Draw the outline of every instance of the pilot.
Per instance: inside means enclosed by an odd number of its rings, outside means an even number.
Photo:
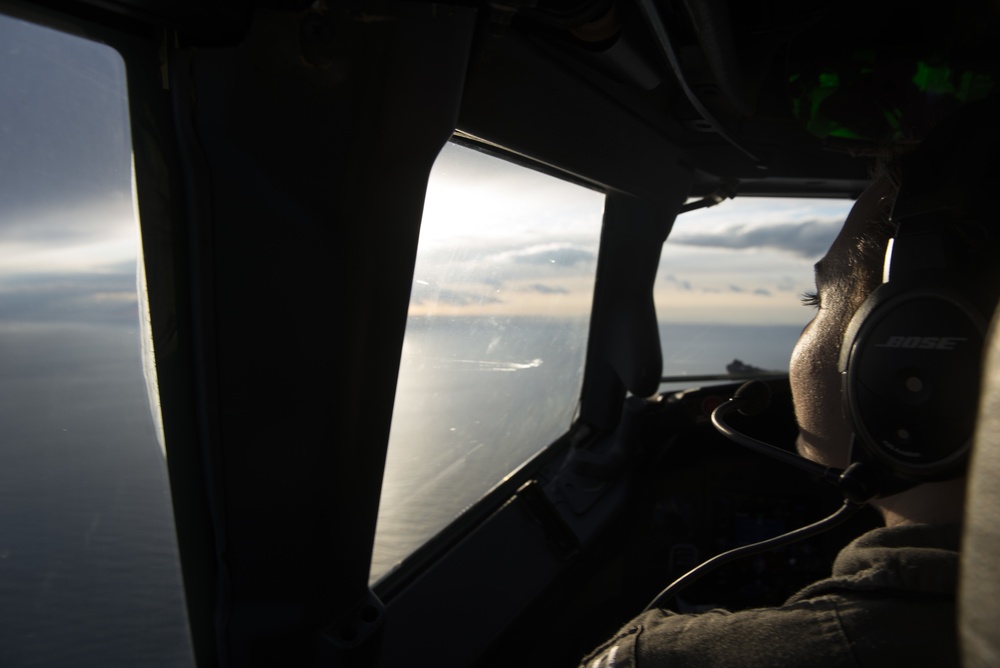
[[[954,478],[924,483],[871,501],[886,525],[860,536],[838,554],[830,577],[803,588],[780,607],[735,611],[716,610],[700,614],[678,614],[656,608],[639,615],[580,663],[588,668],[676,666],[710,668],[768,666],[959,666],[956,635],[955,596],[966,478]],[[807,458],[831,467],[846,468],[854,433],[845,415],[839,362],[843,340],[852,318],[868,297],[883,281],[883,259],[895,226],[888,220],[900,186],[893,169],[883,169],[855,204],[838,236],[815,270],[817,292],[803,298],[817,313],[802,333],[790,360],[790,379],[799,430],[797,449]],[[964,282],[987,287],[983,310],[988,320],[997,297],[996,262],[975,232],[950,230],[961,237],[964,264],[976,268]],[[952,146],[976,141],[967,123],[959,119],[937,129],[902,168],[905,175],[913,168],[925,170]],[[985,198],[965,196],[974,210],[989,211]]]

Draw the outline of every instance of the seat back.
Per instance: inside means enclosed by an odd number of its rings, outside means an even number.
[[[959,591],[959,627],[963,664],[967,668],[1000,666],[1000,318],[995,317],[988,340],[981,399],[972,455],[969,468],[969,484],[966,508]]]

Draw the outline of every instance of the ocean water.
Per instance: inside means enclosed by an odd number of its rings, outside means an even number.
[[[370,579],[374,581],[486,493],[507,475],[569,428],[576,410],[586,341],[586,321],[512,318],[411,318],[403,349]]]
[[[664,376],[693,376],[726,373],[726,366],[735,360],[768,371],[787,372],[791,353],[803,327],[797,325],[740,325],[718,324],[672,324],[660,323],[660,334]],[[685,387],[686,383],[680,382],[669,387]]]
[[[587,321],[528,318],[411,318],[404,343],[370,579],[375,582],[490,490],[494,485],[567,430],[575,416],[582,378],[587,328]],[[790,354],[801,328],[797,326],[751,326],[664,324],[660,327],[665,375],[723,374],[734,359],[766,370],[786,371]],[[693,380],[663,387],[673,389],[700,384]]]
[[[192,661],[166,470],[147,402],[136,330],[118,325],[54,324],[4,326],[0,336],[0,603],[0,666],[190,666]]]
[[[115,325],[7,327],[0,337],[0,601],[0,666],[97,665],[162,666],[192,665],[165,465],[148,412],[136,329]],[[404,346],[371,577],[375,582],[528,459],[566,431],[576,415],[587,337],[586,320],[480,318],[476,319],[413,319]],[[765,369],[784,370],[799,327],[664,325],[661,329],[666,374],[722,373],[734,358]]]

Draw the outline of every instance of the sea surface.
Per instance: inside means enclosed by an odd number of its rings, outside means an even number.
[[[148,409],[137,329],[116,325],[5,326],[0,341],[0,666],[186,666],[192,664],[165,464]],[[405,341],[371,577],[373,583],[510,473],[568,429],[576,413],[586,344],[585,321],[485,319],[414,320]],[[722,373],[733,358],[766,369],[784,370],[799,327],[775,327],[668,325],[661,327],[666,374]]]
[[[585,321],[520,318],[428,318],[410,320],[401,362],[370,580],[374,583],[517,468],[567,430],[575,416],[583,372],[587,325]],[[662,324],[660,328],[665,375],[697,377],[706,374],[723,374],[733,359],[766,370],[787,371],[789,355],[802,327],[796,326]],[[700,384],[694,380],[664,384],[665,391]]]
[[[5,324],[0,331],[0,666],[190,666],[192,662],[165,463],[157,438],[146,395],[137,328],[108,324],[49,323],[41,324]]]
[[[725,374],[727,365],[735,361],[767,371],[787,372],[792,350],[802,330],[802,325],[744,325],[722,324],[670,324],[660,323],[660,334],[664,376],[697,376],[709,374]],[[662,386],[661,390],[690,387],[690,383],[680,382]]]

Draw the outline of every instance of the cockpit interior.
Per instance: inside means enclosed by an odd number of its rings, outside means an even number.
[[[795,225],[758,247],[794,254],[807,278],[853,202],[868,186],[876,158],[916,147],[942,119],[1000,90],[1000,3],[720,0],[0,0],[0,59],[13,64],[40,36],[14,43],[16,30],[42,29],[111,50],[117,85],[69,47],[41,52],[38,69],[71,68],[82,92],[62,106],[75,119],[113,97],[124,124],[114,158],[87,148],[89,162],[59,159],[74,181],[120,161],[121,199],[138,220],[138,260],[125,268],[140,294],[128,317],[147,378],[132,394],[150,398],[160,444],[141,465],[163,468],[154,486],[164,514],[181,631],[137,650],[137,665],[258,666],[574,666],[677,577],[715,554],[808,525],[834,512],[844,499],[823,480],[735,445],[712,426],[711,415],[747,378],[762,379],[771,401],[758,415],[730,418],[742,433],[793,452],[797,433],[786,364],[800,326],[773,310],[747,316],[723,297],[798,299],[801,286],[756,286],[758,266],[724,253],[749,246],[750,219],[680,228],[744,203],[795,202]],[[693,583],[668,605],[680,612],[775,605],[828,572],[836,551],[879,520],[865,509],[845,523],[811,539],[730,563]],[[108,648],[142,643],[145,612],[68,654],[51,653],[67,623],[30,622],[56,583],[68,591],[57,605],[79,610],[71,580],[48,557],[7,570],[12,581],[38,582],[8,613],[22,620],[3,665],[98,665]],[[62,130],[18,137],[36,75],[19,74],[0,68],[0,160],[12,203],[50,175],[32,173],[29,150],[57,153]],[[784,340],[775,360],[723,348],[710,369],[681,365],[722,330],[664,329],[679,313],[703,314],[710,305],[739,318],[734,341]],[[37,499],[8,479],[0,525],[19,538],[0,539],[0,577],[31,539]],[[51,459],[27,460],[32,441],[14,430],[0,451],[54,505],[65,488],[47,478]],[[5,409],[44,424],[54,415],[28,405],[17,349],[7,344]],[[51,513],[79,513],[75,550],[93,550],[117,511],[89,511],[84,496]],[[39,346],[44,337],[11,314],[29,299],[13,278],[0,292],[0,328]],[[700,291],[664,254],[674,237],[682,249],[714,247],[716,255],[690,258],[691,271],[720,282]],[[0,223],[0,245],[13,268],[21,240]],[[418,527],[427,500],[451,503],[438,520]],[[577,241],[571,223],[589,215],[592,246]],[[567,188],[565,210],[547,210],[549,188]],[[127,583],[109,575],[106,596],[129,598]],[[475,250],[436,244],[440,237],[477,239]],[[128,482],[115,482],[114,508],[129,506]],[[119,413],[110,412],[97,433],[120,432]],[[431,261],[457,262],[448,283]],[[433,206],[449,221],[437,232],[428,219]],[[670,288],[684,302],[662,303],[653,293]],[[524,322],[544,345],[516,336]],[[982,519],[994,543],[1000,542],[996,521]],[[527,315],[503,310],[523,297]],[[393,548],[389,532],[414,538]],[[983,633],[996,652],[1000,633]],[[113,292],[94,288],[105,306]]]

